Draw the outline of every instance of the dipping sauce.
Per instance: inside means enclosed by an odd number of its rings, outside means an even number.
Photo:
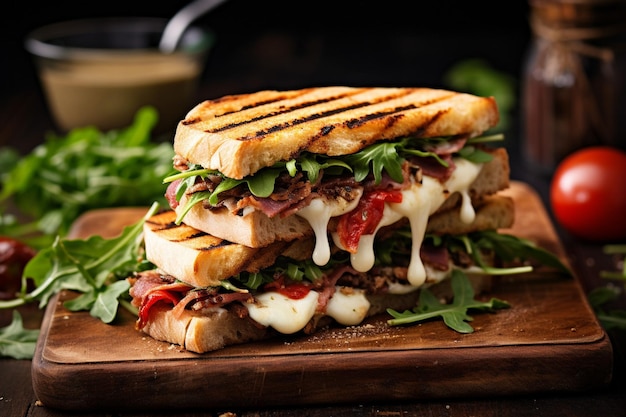
[[[76,127],[94,126],[104,131],[126,127],[131,124],[138,109],[147,105],[154,106],[159,111],[159,123],[155,128],[156,132],[173,131],[193,103],[208,54],[213,45],[213,34],[207,29],[191,25],[183,34],[177,49],[171,53],[160,52],[158,45],[167,21],[162,18],[103,18],[76,20],[56,23],[36,29],[26,37],[25,46],[34,58],[51,115],[60,131],[68,131]]]
[[[40,69],[41,80],[51,112],[59,128],[65,131],[81,126],[94,125],[103,130],[125,127],[130,125],[137,110],[144,105],[152,105],[159,111],[159,123],[156,130],[174,129],[178,121],[182,119],[192,102],[202,70],[202,65],[183,55],[161,55],[148,52],[116,57],[109,57],[105,60],[81,61],[62,63],[44,63]]]

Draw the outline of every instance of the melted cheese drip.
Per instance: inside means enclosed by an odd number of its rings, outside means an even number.
[[[426,271],[419,255],[429,216],[435,212],[445,201],[447,197],[455,192],[461,193],[462,197],[461,217],[463,221],[473,222],[475,214],[468,191],[469,187],[479,174],[483,164],[475,164],[460,158],[455,159],[456,168],[450,178],[443,184],[433,177],[424,176],[421,185],[416,184],[403,192],[403,201],[399,203],[393,203],[385,204],[384,214],[378,228],[397,222],[403,217],[407,217],[411,226],[412,244],[412,251],[407,275],[410,285],[419,286],[424,284],[426,277]],[[351,255],[352,264],[354,268],[360,271],[367,271],[373,267],[375,260],[373,249],[373,243],[376,231],[366,239],[361,239],[356,253]]]
[[[353,200],[349,202],[343,199],[339,199],[330,201],[323,198],[313,199],[309,205],[299,210],[297,214],[307,220],[313,229],[316,239],[315,246],[312,257],[313,261],[318,265],[325,265],[330,259],[330,249],[329,240],[327,235],[328,223],[331,217],[335,217],[351,211],[357,206],[362,194],[362,189],[359,189],[357,195]]]
[[[429,216],[439,209],[449,195],[458,192],[462,195],[461,220],[469,224],[475,219],[475,214],[468,191],[470,186],[474,181],[482,168],[482,164],[475,164],[461,158],[455,158],[456,168],[450,178],[443,184],[435,178],[424,176],[421,184],[415,184],[402,192],[403,198],[402,203],[386,203],[381,221],[373,234],[362,236],[359,242],[357,252],[351,255],[352,266],[357,270],[363,272],[369,271],[374,265],[375,259],[373,245],[376,233],[381,227],[395,223],[404,217],[408,218],[411,227],[412,243],[412,250],[408,273],[409,283],[414,286],[420,286],[424,284],[426,277],[426,271],[419,255]],[[333,237],[336,245],[341,247],[338,237],[334,232]]]
[[[317,302],[320,294],[315,291],[310,291],[303,299],[292,299],[277,292],[272,291],[260,294],[256,298],[256,302],[251,304],[245,304],[248,310],[251,318],[257,322],[265,326],[271,327],[283,334],[292,334],[302,329],[311,319],[314,315],[317,307]]]
[[[327,304],[326,314],[336,320],[339,324],[346,325],[356,325],[361,323],[366,316],[370,307],[370,303],[366,298],[364,290],[350,288],[349,291],[342,291],[342,287],[336,287],[334,294]]]

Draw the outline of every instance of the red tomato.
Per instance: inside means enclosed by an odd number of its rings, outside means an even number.
[[[0,236],[0,299],[14,299],[21,288],[23,271],[26,265],[36,254],[35,250],[23,243],[19,241],[9,237]],[[34,283],[29,278],[28,283],[27,291],[34,290]]]
[[[615,241],[626,238],[626,189],[623,184],[626,179],[626,153],[615,148],[604,146],[592,146],[572,153],[559,164],[552,179],[550,189],[550,202],[554,216],[560,225],[571,234],[590,241]]]

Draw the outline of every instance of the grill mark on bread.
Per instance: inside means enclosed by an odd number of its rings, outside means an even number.
[[[175,214],[171,212],[165,212],[154,216],[147,220],[146,223],[154,234],[171,242],[182,243],[186,243],[190,246],[199,251],[208,251],[226,247],[235,244],[229,241],[212,236],[205,232],[193,228],[183,223],[178,225],[174,222]]]
[[[366,107],[386,102],[411,94],[414,90],[408,89],[374,99],[370,99],[345,106],[334,108],[321,112],[311,114],[300,118],[287,121],[236,139],[242,141],[261,138],[269,134],[312,121]],[[336,95],[319,99],[301,102],[290,106],[279,106],[279,110],[275,110],[255,117],[209,129],[203,130],[207,133],[220,133],[244,125],[250,125],[262,120],[296,111],[305,108],[332,102],[372,90],[372,88],[368,88]],[[395,108],[387,112],[378,112],[369,114],[358,119],[352,119],[345,122],[348,127],[361,125],[371,120],[407,110],[416,109],[416,105],[409,105]],[[215,115],[214,120],[222,117],[229,116],[242,111],[259,107],[266,104],[279,102],[284,99],[282,97],[276,100],[266,100],[241,107],[239,110],[227,112],[220,115]],[[334,127],[330,125],[320,130],[323,135],[331,131]],[[192,124],[196,122],[190,120],[184,124]]]
[[[392,128],[396,123],[404,117],[404,112],[427,106],[437,102],[448,100],[447,96],[418,105],[413,104],[397,107],[384,112],[377,112],[364,115],[358,118],[347,120],[340,124],[326,125],[319,130],[319,134],[311,136],[310,144],[329,134],[338,126],[342,124],[348,128],[353,129],[365,125],[369,122],[380,119],[386,119],[384,125],[385,130]],[[257,131],[253,134],[240,137],[234,140],[245,141],[259,139],[276,132],[319,119],[382,103],[396,99],[402,96],[410,94],[409,91],[402,94],[394,94],[377,99],[360,102],[353,105],[332,109],[319,113],[315,113],[301,118],[274,125],[266,129]],[[277,115],[288,113],[292,111],[318,104],[335,101],[346,96],[344,95],[314,102],[310,102],[288,108],[283,111],[270,113],[248,120],[207,131],[209,133],[216,133]],[[442,115],[439,111],[434,117],[415,129],[415,132],[424,132],[429,125],[433,123]]]
[[[440,111],[436,113],[425,123],[424,123],[408,134],[407,136],[411,137],[412,136],[420,137],[423,133],[423,132],[427,130],[429,126],[437,122],[437,120],[441,117],[446,114],[447,111]],[[392,126],[387,126],[390,127]]]
[[[213,129],[204,130],[208,133],[216,133],[225,131],[242,125],[249,124],[268,118],[324,103],[328,103],[348,96],[351,94],[342,94],[342,95],[300,103],[289,107],[280,106],[280,110],[271,112],[249,119],[236,123],[232,123]],[[296,120],[282,124],[286,127],[289,127],[290,123],[294,125],[299,124],[322,117],[361,107],[364,105],[360,104],[343,108],[330,110],[321,114],[314,114],[302,119],[301,121]],[[266,101],[259,104],[246,106],[237,111],[230,112],[223,115],[216,116],[216,118],[230,115],[238,112],[268,104]],[[259,136],[276,131],[281,130],[284,126],[276,125],[271,128],[265,133],[261,131],[257,132],[256,136]],[[240,138],[240,140],[245,139],[254,138],[254,136]]]

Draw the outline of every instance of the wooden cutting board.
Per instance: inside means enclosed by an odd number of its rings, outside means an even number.
[[[449,329],[440,320],[402,328],[386,326],[387,316],[374,317],[361,325],[347,328],[330,328],[311,336],[297,335],[232,347],[206,354],[185,352],[177,346],[151,339],[135,330],[133,317],[124,311],[114,325],[107,325],[85,312],[69,312],[61,303],[75,294],[62,292],[48,304],[32,368],[34,392],[45,406],[71,410],[101,409],[154,410],[193,408],[251,407],[427,399],[510,395],[545,392],[577,392],[602,387],[610,382],[613,356],[610,342],[589,306],[577,278],[565,277],[546,271],[537,270],[531,274],[499,279],[489,295],[508,301],[512,308],[494,313],[473,313],[475,333],[460,334]],[[524,183],[514,182],[508,193],[515,199],[517,207],[515,227],[510,232],[530,239],[565,258],[553,226],[536,192]],[[145,208],[100,210],[88,213],[78,219],[72,232],[74,236],[85,237],[94,233],[109,236],[117,234],[122,226],[136,221],[146,212]]]

